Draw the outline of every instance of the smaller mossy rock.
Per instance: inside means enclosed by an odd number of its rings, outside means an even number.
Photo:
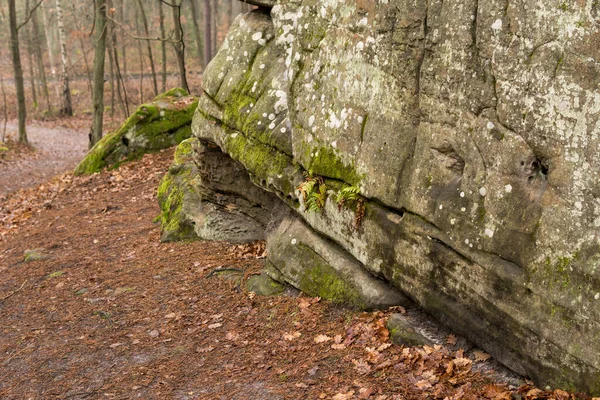
[[[9,150],[7,146],[2,142],[0,142],[0,153],[7,152]]]
[[[390,333],[390,338],[392,342],[398,345],[403,345],[411,347],[420,346],[432,346],[434,343],[425,336],[417,331],[403,315],[398,313],[395,313],[390,316],[386,326]]]
[[[197,98],[190,96],[182,89],[177,88],[158,96],[151,102],[140,106],[125,122],[118,130],[103,137],[88,153],[75,170],[76,175],[92,174],[106,168],[113,168],[119,166],[121,162],[138,158],[145,154],[174,146],[191,136],[191,122],[198,103]]]
[[[43,249],[29,249],[24,252],[24,262],[30,262],[42,260],[49,258],[47,257],[49,256],[43,253]]]
[[[161,211],[158,217],[162,229],[161,240],[165,242],[197,238],[194,227],[195,223],[189,218],[184,210],[184,199],[186,204],[198,204],[200,200],[194,189],[194,184],[193,180],[197,178],[198,174],[195,165],[191,160],[194,147],[198,145],[198,140],[194,138],[183,140],[178,146],[175,152],[174,161],[170,168],[168,173],[162,178],[157,191],[157,196]]]
[[[249,292],[253,292],[258,295],[265,296],[274,296],[282,293],[285,289],[285,285],[273,279],[264,272],[259,275],[254,275],[249,277],[246,284],[246,287]]]
[[[300,218],[291,215],[284,218],[278,227],[268,234],[267,238],[268,264],[277,269],[282,274],[282,280],[288,283],[311,296],[317,296],[333,302],[353,306],[365,310],[386,308],[390,306],[411,304],[409,300],[400,292],[367,272],[358,261],[334,243],[321,237],[307,226]],[[268,276],[275,277],[270,272]]]

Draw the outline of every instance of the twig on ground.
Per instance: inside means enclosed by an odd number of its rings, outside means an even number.
[[[26,279],[23,283],[18,289],[13,291],[7,295],[2,298],[2,300],[5,300],[9,298],[16,293],[23,289],[23,288],[28,281],[28,279]]]

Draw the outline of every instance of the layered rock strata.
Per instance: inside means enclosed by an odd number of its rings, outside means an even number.
[[[600,90],[600,16],[598,2],[460,0],[455,2],[408,0],[282,0],[270,10],[259,9],[237,18],[220,51],[204,73],[204,89],[193,124],[193,133],[198,139],[214,144],[247,170],[251,182],[285,202],[330,247],[308,246],[321,259],[334,248],[374,277],[389,282],[433,315],[479,345],[513,370],[533,378],[538,384],[600,393],[600,242],[597,231],[600,226]],[[277,254],[299,254],[292,240],[275,244],[277,250],[267,260],[287,282],[311,292]]]

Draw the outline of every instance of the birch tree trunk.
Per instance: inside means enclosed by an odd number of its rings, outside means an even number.
[[[63,115],[72,116],[73,112],[71,96],[69,85],[69,78],[67,69],[68,67],[68,62],[66,46],[66,36],[64,28],[63,11],[61,4],[61,0],[56,0],[57,23],[58,27],[61,56],[62,65],[61,63],[62,97],[62,104],[58,114]]]
[[[53,48],[52,35],[50,30],[49,25],[46,8],[44,3],[41,4],[43,18],[44,28],[47,44],[48,50],[48,54],[50,63],[52,79],[53,79],[55,83],[54,87],[56,92],[56,95],[59,96],[58,82],[56,76],[56,70],[55,66]]]

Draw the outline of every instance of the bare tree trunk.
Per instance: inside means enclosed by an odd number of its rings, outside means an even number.
[[[115,69],[117,86],[117,96],[122,107],[125,117],[128,118],[129,116],[129,111],[128,98],[126,88],[124,84],[122,75],[120,69],[117,46],[117,40],[116,31],[113,24],[112,34],[113,52],[113,56],[115,65]],[[121,88],[123,93],[121,95]]]
[[[173,45],[177,56],[177,60],[179,69],[181,87],[189,93],[190,90],[187,82],[185,64],[185,44],[183,40],[183,30],[180,17],[181,15],[181,3],[174,2],[172,9],[174,25],[174,41]]]
[[[3,77],[4,76],[0,75],[0,84],[3,97],[3,103],[4,107],[3,108],[4,120],[2,134],[2,138],[1,142],[5,142],[6,132],[6,128],[8,119],[7,100],[6,92],[5,90]]]
[[[53,46],[52,39],[52,35],[50,31],[49,26],[46,9],[44,3],[41,4],[44,25],[44,29],[46,37],[50,64],[51,70],[52,79],[53,79],[55,83],[54,88],[55,86],[56,95],[59,96],[58,82],[56,76],[56,71],[54,59]]]
[[[78,35],[79,42],[81,50],[83,54],[84,65],[86,69],[87,81],[89,92],[93,99],[93,91],[92,74],[87,57],[87,53],[85,50],[85,46],[84,41],[82,35]],[[74,19],[76,29],[80,31],[84,30],[77,21],[78,21],[76,8],[75,6],[75,2],[71,2]]]
[[[61,4],[61,0],[56,0],[57,21],[61,53],[62,68],[61,71],[61,79],[63,83],[62,93],[63,99],[63,103],[59,112],[60,115],[65,115],[72,116],[73,112],[71,96],[69,85],[69,78],[67,70],[68,64],[66,45],[66,36],[64,28],[63,15]]]
[[[160,29],[161,39],[161,55],[162,61],[161,59],[162,69],[162,93],[166,92],[167,67],[166,46],[166,36],[165,32],[163,4],[158,0],[159,18]]]
[[[111,100],[110,111],[110,116],[112,117],[114,116],[115,102],[115,79],[114,64],[113,49],[114,45],[111,39],[112,35],[108,35],[107,45],[109,58],[110,87]],[[109,26],[112,26],[112,23],[109,23]],[[125,115],[125,112],[122,113]]]
[[[234,17],[234,6],[233,4],[235,0],[226,0],[227,4],[226,20],[227,28],[228,29],[232,24]]]
[[[204,63],[205,61],[204,67],[206,67],[212,58],[212,19],[211,0],[204,0]]]
[[[32,21],[33,39],[34,48],[37,62],[38,71],[46,104],[47,114],[50,115],[51,113],[51,107],[49,97],[49,92],[47,83],[45,70],[43,60],[43,55],[41,45],[41,36],[38,19],[37,12],[37,8],[33,13],[31,19]]]
[[[33,108],[36,109],[38,108],[38,102],[37,97],[35,76],[34,69],[33,56],[32,41],[30,31],[24,26],[24,38],[27,45],[27,56],[29,73],[29,77],[32,95],[33,104]],[[29,0],[26,0],[26,7],[25,5],[26,14],[28,15],[30,11]]]
[[[26,112],[24,87],[23,78],[23,73],[19,50],[19,43],[17,25],[15,0],[8,0],[9,16],[9,24],[11,43],[12,58],[16,91],[18,103],[18,118],[19,142],[26,144],[28,143],[26,130]]]
[[[195,36],[195,40],[197,47],[197,54],[201,62],[201,65],[204,65],[204,59],[203,61],[204,53],[204,47],[203,49],[204,44],[199,23],[199,18],[197,6],[196,4],[197,0],[190,0],[190,3],[193,23]]]
[[[153,87],[154,91],[154,95],[157,96],[158,94],[158,89],[157,80],[154,62],[151,41],[147,39],[147,47],[152,76]],[[143,7],[142,0],[137,0],[138,3],[144,29],[145,37],[148,38],[149,36],[149,32],[148,23],[145,12]]]
[[[144,70],[144,64],[143,53],[142,49],[141,40],[137,40],[137,45],[139,61],[139,68],[140,68],[139,72],[140,76],[139,87],[139,92],[140,97],[139,104],[143,104],[144,100],[143,92]],[[139,19],[136,11],[135,19],[136,23],[136,31],[139,36],[140,34]]]
[[[106,0],[96,0],[96,38],[95,48],[94,69],[93,96],[93,108],[94,112],[93,117],[92,126],[89,138],[90,140],[89,147],[92,148],[102,137],[104,105],[104,73],[106,45],[107,14],[106,4]]]
[[[218,9],[216,0],[211,0],[212,19],[211,30],[211,60],[216,54],[217,50],[217,46],[218,36],[217,37],[218,29]]]
[[[121,52],[122,56],[122,76],[121,73],[117,74],[121,76],[121,80],[122,82],[122,77],[123,76],[127,77],[128,72],[127,65],[127,41],[123,40]],[[121,4],[120,10],[122,23],[124,24],[126,23],[125,4],[125,0],[119,0],[121,1],[120,6]],[[118,61],[116,61],[116,65],[118,66]],[[116,44],[117,43],[115,39],[115,46]]]

